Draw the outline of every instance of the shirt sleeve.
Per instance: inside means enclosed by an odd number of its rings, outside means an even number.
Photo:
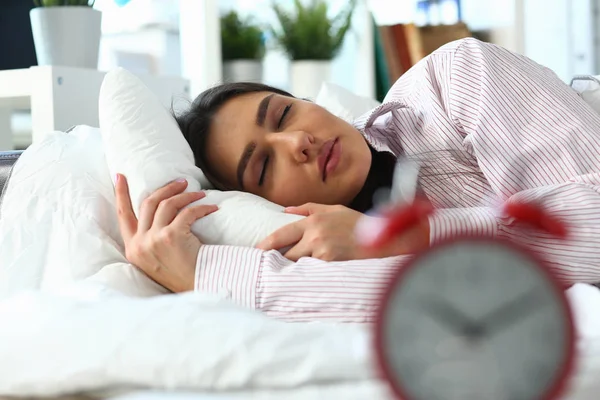
[[[223,294],[238,304],[258,310],[270,316],[285,320],[297,322],[321,320],[332,322],[342,322],[361,323],[372,321],[386,285],[397,268],[408,259],[404,256],[382,259],[358,260],[339,262],[327,262],[307,257],[302,258],[297,262],[290,261],[276,251],[264,251],[252,248],[215,245],[203,245],[199,251],[196,269],[195,290],[207,293]]]
[[[446,209],[438,210],[430,219],[431,241],[435,243],[457,234],[483,234],[507,239],[523,245],[547,260],[558,278],[564,283],[569,285],[577,282],[590,283],[600,282],[600,212],[600,174],[594,176],[582,177],[578,179],[593,179],[597,184],[574,182],[537,188],[523,191],[511,197],[509,201],[516,200],[534,201],[544,206],[548,212],[561,218],[566,222],[570,235],[564,240],[518,222],[510,218],[500,216],[493,208],[480,208]]]
[[[600,117],[551,71],[526,58],[495,46],[469,39],[463,41],[454,54],[448,85],[449,114],[463,135],[465,148],[475,156],[479,167],[501,202],[516,200],[536,201],[566,222],[571,232],[569,239],[564,241],[500,216],[494,208],[441,209],[430,219],[431,239],[434,243],[452,235],[465,233],[494,235],[512,240],[540,254],[550,262],[558,276],[567,283],[600,281],[600,155]]]

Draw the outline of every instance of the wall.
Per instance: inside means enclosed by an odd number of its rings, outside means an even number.
[[[473,30],[484,30],[488,32],[490,41],[531,58],[537,62],[552,69],[562,79],[568,83],[575,74],[599,74],[600,54],[597,48],[599,27],[597,17],[597,11],[600,0],[462,0],[464,19]]]
[[[598,29],[593,10],[598,7],[599,0],[462,0],[463,18],[473,31],[487,31],[489,40],[513,51],[523,54],[552,69],[566,82],[575,74],[599,74],[600,52],[596,48]],[[132,0],[126,7],[118,8],[112,0],[98,0],[98,6],[106,11],[104,28],[106,33],[117,30],[132,30],[149,21],[167,27],[180,25],[184,32],[181,36],[183,74],[192,80],[192,94],[197,92],[219,81],[221,72],[219,41],[214,39],[219,33],[217,20],[219,11],[234,8],[244,14],[252,14],[261,22],[268,24],[275,23],[275,18],[270,6],[272,0]],[[332,81],[357,93],[372,97],[374,92],[373,45],[373,33],[367,4],[379,24],[391,24],[414,21],[416,0],[360,0],[360,5],[355,14],[353,27],[339,56],[333,62]],[[265,59],[265,82],[289,90],[289,62],[282,51],[270,48]],[[346,0],[329,0],[334,10]],[[274,0],[281,4],[292,4],[294,0]],[[179,16],[179,8],[185,11]]]
[[[178,13],[179,0],[131,0],[124,6],[118,6],[114,0],[95,0],[95,8],[103,12],[103,18],[102,27],[103,33],[120,33],[130,31],[135,31],[142,27],[148,25],[165,27],[169,29],[176,29],[178,25],[179,11]]]
[[[221,75],[220,47],[218,41],[213,39],[219,35],[218,0],[132,0],[123,7],[117,6],[113,0],[96,0],[96,8],[103,10],[103,39],[101,44],[100,65],[103,70],[118,65],[125,65],[135,70],[164,75],[182,75],[190,80],[190,92],[192,96],[220,81]]]
[[[521,26],[521,9],[523,0],[461,0],[463,19],[473,31],[485,31],[489,36],[490,41],[506,48],[512,51],[523,53],[523,46]]]
[[[182,75],[190,80],[190,93],[193,98],[202,91],[218,83],[222,78],[220,36],[219,5],[217,0],[179,0],[179,20],[182,70]]]
[[[251,15],[259,22],[267,25],[277,23],[271,8],[272,0],[133,0],[124,7],[119,7],[111,0],[97,0],[99,9],[104,12],[103,31],[105,35],[101,47],[100,67],[105,70],[119,63],[135,68],[146,68],[150,73],[171,74],[176,71],[191,80],[191,91],[193,95],[221,81],[221,62],[218,15],[222,12],[233,8],[243,15]],[[370,97],[375,95],[372,18],[366,5],[366,0],[360,0],[354,14],[353,25],[337,58],[332,61],[332,81],[358,94]],[[282,51],[271,46],[266,55],[264,65],[264,79],[266,83],[289,90],[289,61]],[[181,43],[181,63],[164,61],[165,57],[179,56],[172,49],[172,37],[178,30]],[[346,4],[346,0],[329,0],[332,13]],[[293,0],[276,0],[278,4],[293,7]],[[141,45],[130,45],[136,41]],[[146,53],[154,57],[144,57]],[[156,32],[162,29],[163,33]]]
[[[360,0],[353,17],[353,25],[337,58],[332,61],[332,68],[331,81],[358,94],[374,98],[375,92],[374,81],[373,36],[371,16],[364,0]],[[268,84],[285,89],[289,89],[289,70],[290,62],[283,51],[272,47],[273,43],[271,45],[266,54],[264,65],[264,81]],[[250,15],[260,22],[268,25],[278,23],[271,9],[272,0],[220,0],[219,7],[222,12],[234,8],[243,15]],[[329,0],[332,14],[345,4],[346,0]],[[277,3],[283,6],[293,6],[293,0],[277,0]]]
[[[118,65],[136,73],[155,75],[180,76],[182,73],[179,31],[157,27],[149,27],[132,32],[128,32],[104,34],[101,40],[98,69],[103,70],[109,70]]]

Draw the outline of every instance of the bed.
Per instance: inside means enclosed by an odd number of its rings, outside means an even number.
[[[0,201],[1,201],[3,190],[7,183],[13,166],[16,161],[22,152],[18,151],[12,152],[0,152]]]
[[[65,205],[52,202],[63,197],[36,185],[19,190],[18,182],[34,179],[57,188],[71,181],[82,193],[99,184],[92,178],[102,158],[90,149],[98,146],[78,147],[87,134],[92,141],[93,129],[74,135],[57,133],[47,146],[34,145],[26,153],[0,154],[0,175],[4,190],[0,211],[0,322],[0,395],[64,398],[136,400],[141,399],[201,399],[212,400],[249,398],[264,399],[392,399],[387,384],[381,380],[373,358],[370,326],[319,323],[289,324],[267,318],[259,313],[235,305],[223,297],[194,294],[159,296],[129,292],[118,284],[124,276],[134,282],[140,279],[126,264],[114,263],[81,279],[66,279],[65,271],[80,273],[82,264],[89,268],[89,257],[82,258],[73,248],[97,246],[93,239],[100,234],[87,225],[75,235],[61,241],[62,231],[51,230],[52,219],[64,212]],[[566,400],[594,399],[600,387],[597,379],[600,367],[600,291],[590,285],[577,285],[567,292],[575,312],[579,335],[577,372]],[[50,246],[41,253],[31,246],[47,236],[55,236]],[[22,198],[38,196],[37,188],[45,195],[32,210]],[[21,261],[17,265],[25,269],[11,268],[3,262],[8,259]],[[34,273],[35,267],[44,263],[49,267],[41,275]],[[41,288],[31,276],[40,276],[44,284]],[[79,215],[69,223],[77,224],[86,219]],[[68,175],[68,170],[77,170],[78,175]],[[6,190],[6,176],[11,188]]]
[[[370,350],[370,330],[366,326],[312,323],[288,324],[267,318],[259,313],[236,305],[221,296],[194,294],[156,296],[157,292],[135,292],[135,285],[143,278],[125,262],[106,265],[106,260],[93,260],[77,250],[94,248],[101,254],[95,239],[107,233],[93,230],[80,212],[70,221],[89,228],[77,229],[77,236],[66,237],[58,230],[48,230],[70,205],[54,203],[66,199],[35,184],[25,193],[18,188],[29,179],[62,188],[64,181],[77,186],[71,193],[89,195],[89,188],[99,184],[95,175],[98,171],[107,172],[98,166],[104,159],[92,149],[99,146],[77,147],[86,141],[86,132],[75,134],[58,132],[44,144],[35,144],[24,152],[0,153],[0,183],[2,190],[0,220],[0,322],[0,396],[129,399],[162,398],[229,399],[249,398],[268,399],[342,398],[346,399],[389,398],[387,386],[378,379]],[[96,207],[113,207],[101,195],[90,202]],[[80,180],[70,180],[68,170],[81,172]],[[97,261],[105,266],[98,271],[91,271]],[[88,140],[100,140],[88,130]],[[130,284],[125,288],[119,285],[125,280]]]
[[[57,132],[23,152],[0,153],[0,322],[0,396],[135,400],[140,399],[200,399],[213,400],[249,398],[264,399],[392,399],[389,390],[375,366],[370,325],[311,323],[288,324],[268,318],[257,312],[231,303],[225,296],[191,293],[180,295],[164,295],[122,257],[122,244],[115,226],[113,188],[104,153],[96,151],[103,146],[97,129],[84,127],[71,133]],[[577,370],[566,400],[595,399],[600,387],[597,377],[600,371],[600,291],[591,285],[576,285],[567,292],[575,313],[579,336]]]

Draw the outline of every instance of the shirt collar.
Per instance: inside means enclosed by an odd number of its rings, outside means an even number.
[[[393,153],[389,145],[390,136],[382,133],[383,129],[374,129],[373,126],[374,122],[379,118],[391,112],[392,110],[405,107],[403,104],[397,101],[392,101],[383,104],[357,118],[353,123],[353,126],[361,132],[369,144],[378,152],[385,151]]]

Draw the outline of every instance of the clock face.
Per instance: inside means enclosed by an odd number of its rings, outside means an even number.
[[[534,257],[502,241],[464,239],[438,246],[419,256],[401,272],[390,288],[380,315],[377,329],[378,355],[383,368],[395,389],[405,400],[517,400],[550,399],[564,382],[572,364],[573,346],[572,322],[569,309],[563,294]]]

